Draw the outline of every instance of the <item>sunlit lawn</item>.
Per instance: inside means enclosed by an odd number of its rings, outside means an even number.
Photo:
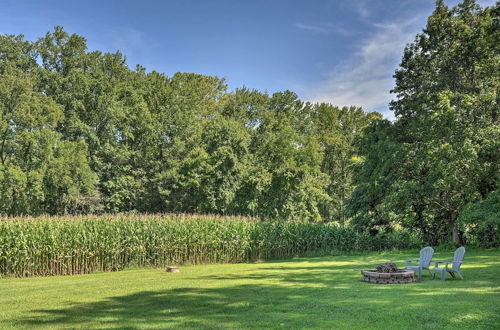
[[[73,276],[18,279],[0,279],[0,328],[130,328],[163,328],[167,327],[216,328],[419,328],[500,328],[500,250],[479,250],[467,252],[463,269],[464,280],[432,280],[427,273],[421,283],[397,285],[377,285],[360,282],[361,274],[353,269],[368,268],[385,261],[394,261],[403,266],[402,260],[419,255],[417,251],[391,252],[305,258],[245,264],[190,266],[181,267],[181,273],[169,273],[153,269],[135,269],[118,272]],[[435,253],[435,259],[449,259],[453,251]]]

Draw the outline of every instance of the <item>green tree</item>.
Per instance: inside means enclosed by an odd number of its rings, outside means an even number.
[[[0,183],[2,187],[0,195],[0,212],[8,214],[22,214],[63,213],[71,210],[70,204],[77,205],[81,194],[89,193],[93,189],[94,181],[94,176],[87,163],[86,146],[84,142],[72,142],[62,141],[59,134],[54,131],[63,114],[59,106],[49,97],[35,90],[34,79],[18,69],[0,75],[0,173]]]
[[[366,147],[367,159],[363,173],[365,183],[361,183],[354,197],[360,197],[362,189],[373,188],[370,211],[384,210],[387,219],[394,218],[407,227],[419,229],[426,240],[433,244],[443,239],[452,239],[457,242],[463,241],[463,235],[458,229],[458,216],[467,204],[484,198],[498,187],[499,175],[498,165],[499,135],[498,108],[499,72],[499,5],[483,9],[473,1],[465,1],[451,9],[439,1],[425,28],[405,50],[402,62],[395,75],[396,85],[393,91],[397,99],[390,104],[397,120],[393,125],[388,123],[380,128],[386,133],[374,133],[374,136],[387,134],[385,151],[379,144],[371,150]],[[374,163],[379,152],[383,152],[384,161],[379,164]],[[358,205],[353,207],[354,213],[367,209]],[[382,183],[383,189],[375,188]]]
[[[468,242],[478,245],[488,247],[496,247],[500,246],[500,239],[499,235],[500,231],[500,191],[496,190],[488,195],[486,199],[468,205],[463,212],[460,213],[459,218],[459,223],[463,231],[467,234]]]
[[[266,169],[267,185],[264,189],[259,205],[263,216],[283,219],[298,218],[317,220],[322,219],[318,204],[329,198],[324,189],[328,178],[321,170],[322,154],[318,141],[312,129],[312,104],[300,101],[295,93],[287,91],[280,93],[276,93],[269,99],[269,105],[262,114],[255,132],[251,148],[256,156],[256,161]]]
[[[346,203],[354,186],[352,172],[359,160],[353,141],[364,134],[362,129],[380,115],[363,113],[359,107],[339,108],[327,104],[315,105],[301,101],[294,93],[287,91],[271,95],[244,88],[228,93],[224,79],[191,73],[177,73],[171,77],[139,66],[131,70],[122,54],[87,50],[85,37],[68,33],[59,26],[35,42],[25,41],[22,36],[0,36],[0,72],[2,79],[2,138],[0,146],[2,193],[1,210],[6,213],[118,212],[135,210],[145,212],[192,212],[247,215],[288,219],[295,218],[347,222]]]
[[[342,226],[348,220],[347,203],[354,188],[353,177],[354,168],[361,160],[354,142],[363,134],[363,130],[371,121],[382,118],[379,113],[364,113],[361,108],[352,106],[340,108],[327,104],[322,103],[315,106],[313,112],[314,127],[323,155],[323,160],[321,166],[322,172],[328,175],[329,180],[326,189],[330,198],[322,206],[322,211],[323,217],[327,220],[338,221]]]

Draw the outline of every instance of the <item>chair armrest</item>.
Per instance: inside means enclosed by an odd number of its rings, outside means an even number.
[[[448,264],[452,263],[451,261],[441,260],[437,261],[435,261],[435,267],[436,267],[440,266],[438,265],[443,263],[447,264],[445,266],[446,269],[448,265]]]

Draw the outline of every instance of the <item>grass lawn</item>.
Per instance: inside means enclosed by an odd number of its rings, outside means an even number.
[[[359,268],[372,268],[379,262],[394,261],[403,266],[402,260],[418,256],[418,251],[409,251],[355,254],[339,256],[315,257],[244,264],[189,266],[181,267],[181,273],[169,273],[154,269],[133,269],[112,273],[100,273],[73,276],[15,279],[0,279],[0,329],[18,328],[154,328],[177,327],[206,328],[404,328],[500,328],[500,250],[467,251],[462,269],[465,280],[433,280],[426,273],[423,282],[399,285],[377,285],[360,282]],[[450,259],[453,251],[435,252],[435,259]]]

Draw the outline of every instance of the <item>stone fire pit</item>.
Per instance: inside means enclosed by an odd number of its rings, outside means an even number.
[[[412,270],[403,269],[399,270],[394,263],[386,263],[378,266],[376,270],[361,270],[361,274],[364,276],[362,281],[371,283],[382,284],[399,284],[416,282],[415,272]]]

